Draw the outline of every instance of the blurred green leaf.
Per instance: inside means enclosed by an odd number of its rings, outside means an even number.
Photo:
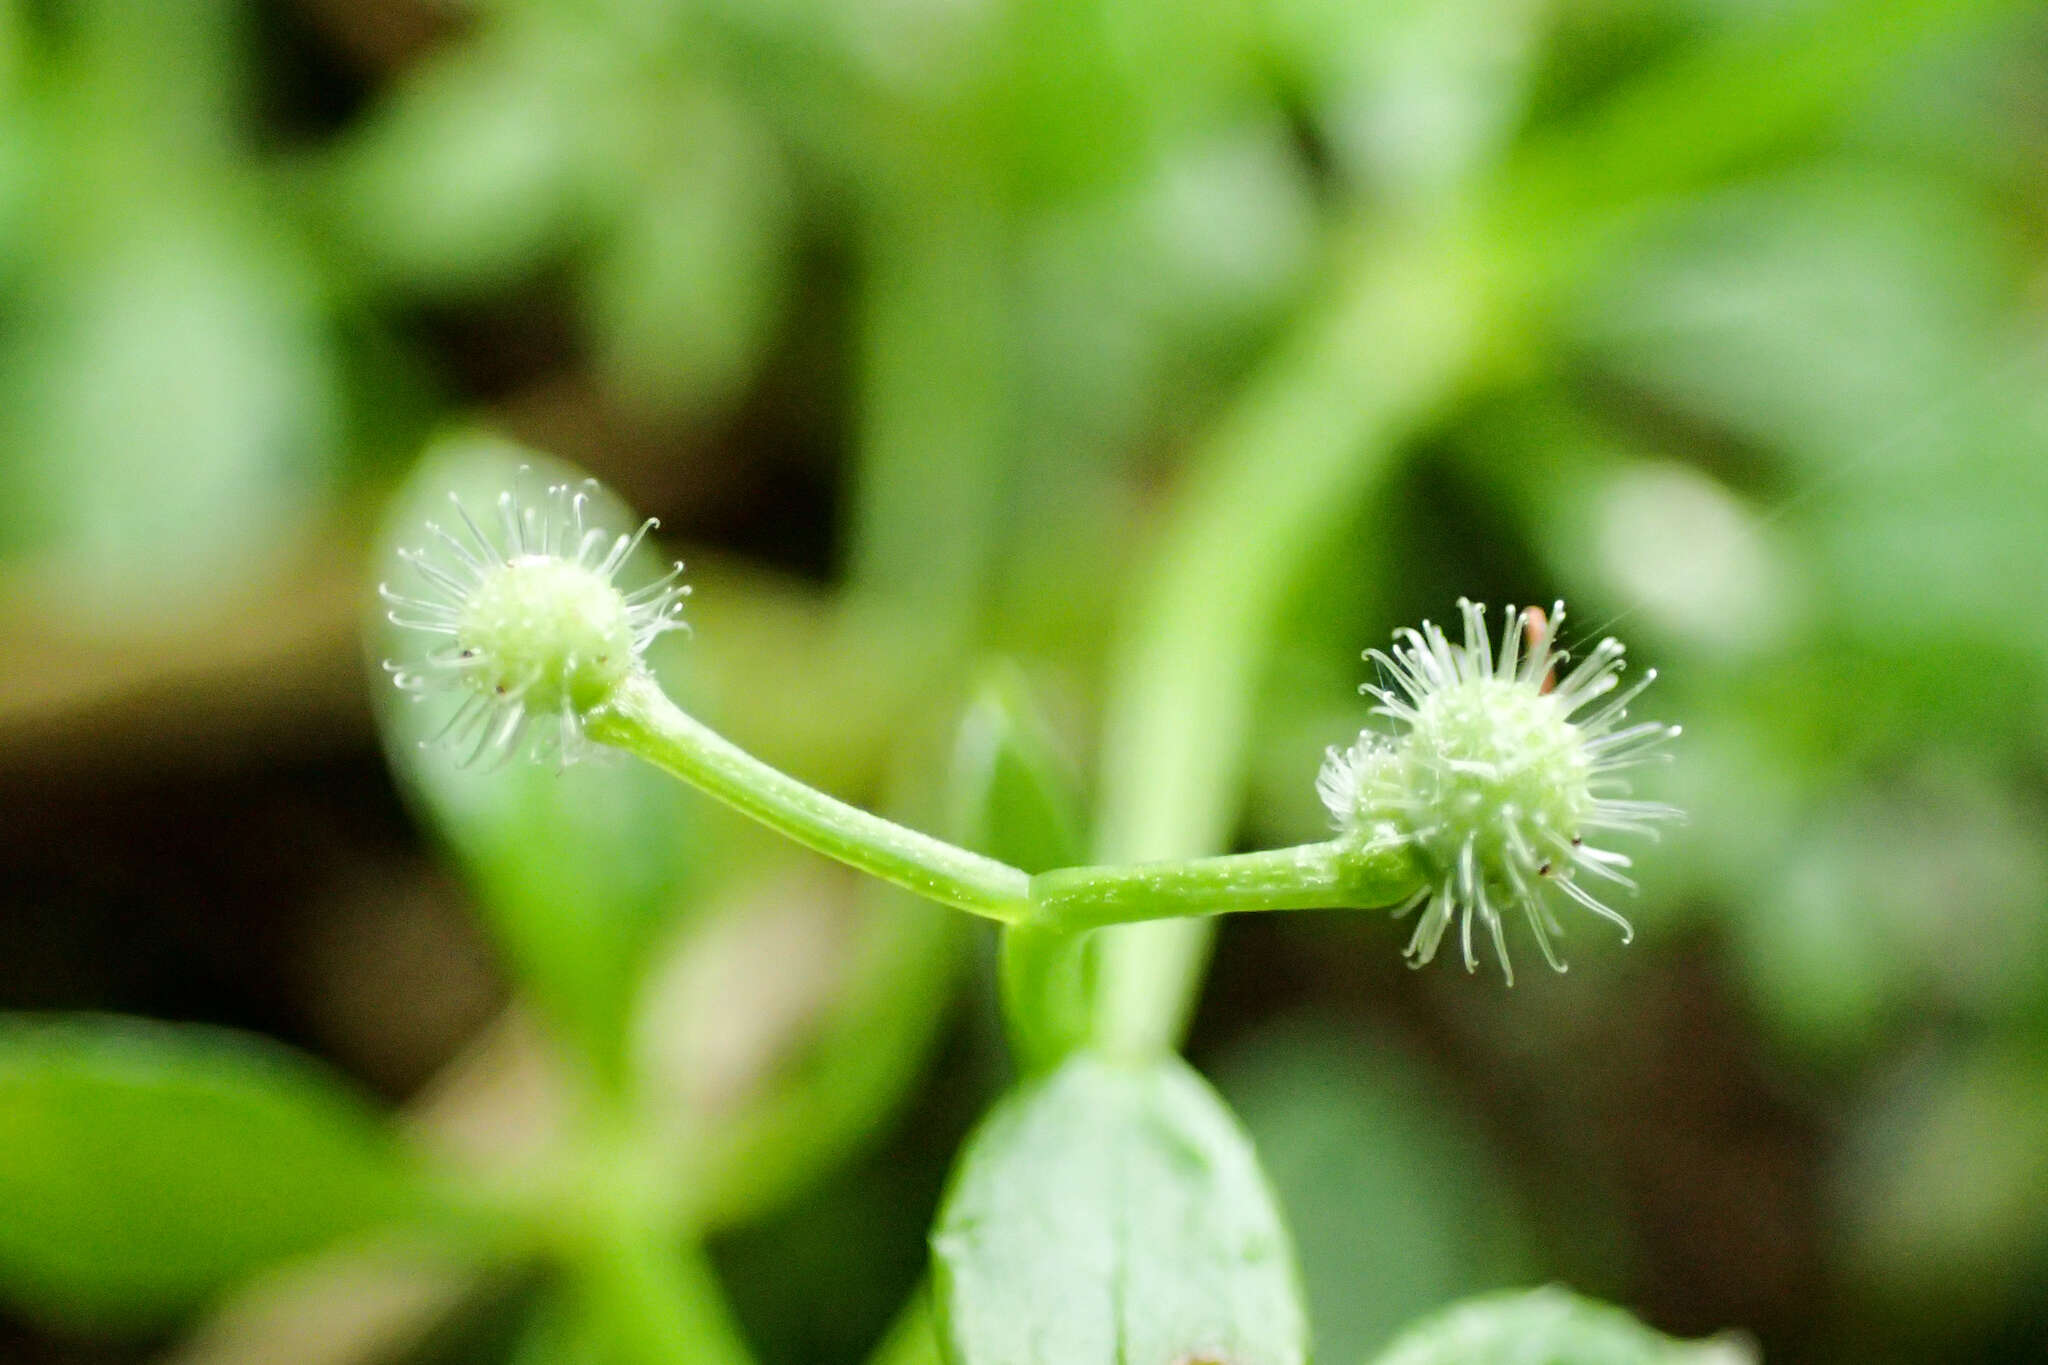
[[[667,1229],[628,1227],[612,1226],[579,1247],[566,1284],[575,1326],[559,1343],[568,1347],[567,1362],[589,1360],[600,1365],[687,1362],[691,1365],[752,1365],[752,1360],[704,1252]]]
[[[1050,478],[1077,440],[1116,446],[1140,438],[1149,425],[1198,419],[1245,363],[1247,353],[1312,279],[1318,236],[1314,177],[1279,119],[1249,117],[1233,126],[1175,142],[1097,195],[1027,219],[1017,306],[1027,342],[1016,359],[1039,421],[1055,424],[1050,431],[1032,430],[1026,438],[1062,450],[1039,457]]]
[[[753,1365],[702,1252],[670,1231],[615,1226],[575,1244],[568,1262],[538,1286],[508,1353],[474,1344],[456,1356],[431,1355],[428,1361],[504,1361],[514,1365]]]
[[[692,414],[730,402],[747,378],[772,332],[783,292],[789,232],[787,195],[773,145],[743,111],[703,91],[659,107],[663,135],[646,155],[659,169],[648,170],[595,250],[583,284],[583,304],[595,342],[594,364],[617,393],[639,410],[660,416]]]
[[[1993,16],[2025,8],[2018,0],[1824,0],[1817,4],[1762,9],[1717,5],[1702,7],[1721,22],[1697,33],[1670,58],[1632,75],[1583,115],[1547,126],[1519,155],[1506,181],[1505,221],[1527,229],[1527,215],[1576,221],[1585,231],[1564,242],[1541,230],[1531,236],[1545,251],[1600,252],[1608,242],[1602,218],[1625,207],[1689,193],[1847,117],[1881,80],[1896,77],[1930,50],[1981,30]]]
[[[0,1290],[20,1308],[40,1316],[105,1327],[143,1326],[181,1311],[271,1262],[312,1251],[424,1211],[426,1198],[387,1128],[328,1074],[276,1047],[221,1030],[110,1019],[13,1017],[0,1020],[0,1250]]]
[[[256,595],[251,567],[292,543],[334,460],[337,396],[308,264],[257,220],[143,197],[73,207],[114,221],[55,224],[26,306],[15,316],[0,354],[0,485],[13,509],[6,538],[29,540],[52,556],[72,599],[131,629],[190,619],[172,608],[208,595],[225,602]]]
[[[1878,1087],[1859,1113],[1834,1190],[1837,1244],[1853,1278],[1882,1316],[1897,1326],[1977,1324],[1996,1320],[2035,1284],[2048,1258],[2048,1072],[2039,1033],[2028,1029],[1983,1043],[1930,1051],[1912,1060],[1892,1083]]]
[[[1397,0],[1393,3],[1358,4],[1340,0],[1262,0],[1253,7],[1274,60],[1303,93],[1340,170],[1367,189],[1406,199],[1441,195],[1460,186],[1498,154],[1517,125],[1540,30],[1552,7],[1537,0]]]
[[[1575,315],[1578,333],[1595,344],[1608,363],[1665,398],[1793,458],[1837,465],[1883,452],[1887,466],[1939,458],[1913,423],[1976,376],[2001,321],[2012,248],[1997,220],[1950,185],[1824,163],[1775,179],[1702,196],[1661,213]]]
[[[1553,1287],[1493,1295],[1457,1306],[1415,1327],[1375,1360],[1375,1365],[1754,1365],[1757,1355],[1747,1345],[1734,1340],[1680,1342],[1651,1331],[1622,1310]]]
[[[518,758],[491,772],[461,765],[456,754],[420,742],[436,732],[455,698],[429,697],[413,705],[381,675],[375,678],[390,759],[471,882],[517,981],[603,1072],[616,1078],[623,1063],[627,1024],[652,942],[681,906],[705,855],[693,834],[689,794],[656,769],[599,756],[568,767]],[[392,548],[427,543],[426,522],[452,519],[451,493],[479,515],[492,509],[500,491],[581,477],[558,463],[491,437],[455,436],[438,443],[390,505],[379,563],[398,582],[405,576]],[[593,522],[623,533],[638,518],[601,493],[595,496]],[[374,635],[396,659],[405,660],[420,648],[411,633],[384,626]],[[621,576],[649,573],[650,549]]]
[[[79,634],[106,627],[135,636],[189,629],[205,609],[234,610],[261,596],[263,576],[300,541],[338,462],[341,400],[327,317],[326,281],[259,174],[240,161],[248,13],[236,0],[185,0],[147,7],[85,0],[21,23],[20,84],[0,74],[0,221],[10,282],[18,285],[0,341],[0,496],[8,505],[0,547],[34,552],[52,590],[44,610]]]
[[[921,1286],[903,1308],[882,1340],[867,1358],[867,1365],[943,1365],[943,1356],[928,1285]]]
[[[1039,716],[1031,708],[1021,674],[1008,670],[987,681],[962,723],[954,751],[956,792],[963,805],[956,822],[970,845],[1029,873],[1085,862],[1085,818],[1075,776],[1061,760]],[[1035,1070],[1061,1059],[1086,1036],[1093,959],[1089,939],[1012,925],[1002,932],[1002,1000],[1013,1046],[1024,1069]]]
[[[1001,50],[1004,60],[991,91],[990,111],[1001,152],[1009,159],[1020,199],[1050,201],[1079,197],[1127,178],[1146,153],[1147,130],[1131,71],[1120,62],[1108,38],[1114,0],[1083,0],[1066,5],[1009,5],[1009,31]]]
[[[1833,790],[1809,819],[1779,876],[1741,904],[1733,925],[1752,988],[1776,1027],[1805,1047],[1834,1057],[1881,1047],[1935,1000],[1982,1019],[2024,1013],[2048,996],[2048,921],[2038,912],[2048,901],[2048,859],[2040,847],[2041,811],[2029,797],[2002,790],[1980,771],[1930,758],[1905,771],[1888,773],[1882,785]]]
[[[29,196],[35,178],[34,161],[39,149],[26,124],[28,112],[21,87],[24,50],[21,18],[16,0],[0,0],[0,285],[11,286],[20,267],[18,241],[28,209]]]
[[[693,868],[691,831],[681,794],[660,774],[638,766],[586,762],[561,772],[544,763],[517,762],[491,775],[455,767],[445,753],[414,760],[417,789],[470,880],[519,984],[542,1003],[602,1068],[611,1065],[652,939],[682,905]]]
[[[1308,282],[1317,244],[1316,183],[1284,124],[1276,119],[1248,120],[1221,133],[1185,141],[1166,151],[1131,188],[1135,193],[1119,213],[1113,241],[1101,244],[1104,268],[1131,272],[1123,287],[1142,291],[1141,308],[1171,378],[1198,393],[1243,362],[1248,347]]]
[[[1669,643],[1689,651],[1688,667],[1728,670],[1756,656],[1786,649],[1811,624],[1798,543],[1784,533],[1783,518],[1769,515],[1722,478],[1663,449],[1657,433],[1633,430],[1559,391],[1537,390],[1485,415],[1471,438],[1478,459],[1470,472],[1502,510],[1520,523],[1531,545],[1575,605],[1582,596],[1626,608],[1632,655],[1649,643]]]
[[[1002,219],[993,187],[970,165],[944,165],[878,198],[861,230],[862,272],[857,317],[861,394],[847,573],[856,599],[914,616],[927,650],[956,650],[986,592],[1007,465],[1014,457],[1013,395],[1005,378],[1011,352]]]
[[[578,1306],[565,1285],[550,1284],[529,1314],[508,1365],[608,1365],[588,1315],[577,1311]]]
[[[159,178],[170,164],[229,155],[247,75],[249,10],[240,0],[170,0],[141,6],[121,0],[72,0],[62,8],[62,24],[39,25],[31,32],[50,40],[41,53],[60,74],[50,91],[65,106],[59,116],[69,125],[63,130],[126,162],[124,169]]]
[[[1852,133],[1855,150],[1890,165],[1911,164],[1937,166],[2024,202],[2040,194],[2048,161],[2048,120],[2030,92],[2037,86],[2044,36],[2040,12],[2018,4],[1963,42],[1933,52],[1881,99],[1864,108]]]
[[[1580,328],[1610,365],[1663,400],[1720,426],[1799,470],[1798,494],[1782,511],[1809,549],[1820,586],[1836,600],[1841,627],[1873,644],[1899,645],[1902,631],[1926,641],[1969,637],[2004,644],[2010,637],[2003,602],[1981,588],[1986,581],[2034,581],[2048,574],[2048,549],[2036,531],[2048,513],[2048,477],[2036,455],[2044,429],[2040,343],[2020,324],[2022,298],[2012,230],[1961,187],[1935,179],[1825,166],[1699,200],[1661,222],[1593,296]]]
[[[1296,1365],[1307,1358],[1307,1330],[1287,1236],[1249,1142],[1212,1090],[1176,1057],[1126,1063],[1084,1053],[1000,1103],[969,1142],[933,1232],[937,1299],[948,1358],[962,1365],[1118,1365],[1122,1362],[1226,1362],[1230,1365]]]
[[[979,851],[1031,873],[1083,862],[1086,848],[1083,805],[1077,777],[1029,697],[1029,684],[1020,671],[1004,667],[986,679],[963,718],[955,739],[952,783],[955,807],[951,822],[956,838]]]
[[[506,287],[534,268],[565,235],[580,211],[578,168],[580,104],[562,78],[572,68],[576,45],[567,36],[545,42],[546,25],[500,21],[477,38],[412,68],[371,115],[351,129],[333,170],[333,210],[350,240],[367,252],[371,275],[436,294],[465,294]]]
[[[1525,1278],[1531,1268],[1514,1192],[1475,1120],[1456,1106],[1421,1061],[1385,1038],[1357,1037],[1357,1030],[1327,1019],[1301,1018],[1258,1033],[1240,1043],[1216,1068],[1217,1084],[1242,1115],[1282,1201],[1297,1243],[1320,1359],[1356,1360],[1385,1343],[1420,1311]]]

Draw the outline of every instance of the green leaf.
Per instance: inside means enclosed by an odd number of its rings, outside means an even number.
[[[1257,9],[1276,60],[1301,94],[1340,172],[1370,184],[1375,192],[1411,196],[1454,189],[1492,161],[1519,124],[1543,23],[1553,18],[1548,7],[1519,0],[1442,0],[1361,5],[1340,0],[1273,0]]]
[[[634,194],[594,251],[581,284],[582,306],[592,338],[594,367],[613,392],[639,412],[655,418],[702,415],[731,403],[748,380],[780,314],[789,244],[789,198],[773,145],[745,113],[707,91],[687,90],[658,111],[652,166],[632,166]]]
[[[1987,353],[2009,318],[2012,248],[1998,219],[1941,183],[1824,164],[1692,199],[1651,217],[1629,253],[1593,285],[1568,324],[1614,368],[1665,401],[1771,449],[1830,469],[1855,460],[1871,480],[1930,463],[1945,467],[1957,453],[1914,428],[1956,425],[1946,409],[1993,358]]]
[[[1015,669],[1004,669],[986,679],[963,721],[954,746],[955,828],[964,843],[1033,874],[1086,861],[1085,822],[1077,780],[1030,702],[1026,680]],[[1002,1002],[1011,1043],[1026,1071],[1049,1068],[1079,1046],[1087,1033],[1094,956],[1088,938],[1014,926],[1002,934]]]
[[[573,90],[563,88],[559,56],[540,42],[563,40],[507,24],[490,26],[480,36],[409,68],[373,112],[353,127],[331,172],[332,205],[344,236],[362,252],[365,274],[399,286],[456,296],[479,294],[515,283],[547,257],[581,215],[576,182],[581,135]]]
[[[1374,1365],[1749,1365],[1757,1359],[1755,1352],[1741,1341],[1723,1338],[1700,1342],[1681,1342],[1649,1330],[1623,1310],[1553,1287],[1484,1296],[1446,1310],[1408,1331]]]
[[[221,1030],[110,1018],[0,1018],[0,1285],[0,1295],[37,1316],[92,1326],[140,1326],[180,1311],[271,1262],[397,1221],[422,1207],[423,1196],[389,1131],[329,1075],[277,1047]]]
[[[1030,700],[1028,683],[1019,670],[1004,666],[984,680],[957,733],[953,755],[953,828],[961,842],[1030,873],[1082,863],[1086,854],[1082,801],[1075,775],[1044,720]]]
[[[512,1353],[509,1365],[604,1365],[599,1343],[594,1340],[588,1317],[576,1311],[577,1304],[557,1287],[551,1287],[551,1291],[538,1300]]]
[[[69,600],[124,629],[179,630],[193,605],[210,599],[219,611],[246,600],[269,566],[302,535],[336,445],[337,388],[308,260],[270,224],[223,201],[198,210],[174,196],[139,193],[50,211],[36,241],[22,245],[33,257],[0,354],[0,494],[10,510],[0,540],[36,546],[48,555]]]
[[[1176,1057],[1127,1062],[1082,1053],[999,1105],[970,1142],[934,1230],[935,1288],[947,1358],[956,1365],[1296,1365],[1306,1360],[1306,1323],[1287,1235],[1249,1142],[1214,1092]]]

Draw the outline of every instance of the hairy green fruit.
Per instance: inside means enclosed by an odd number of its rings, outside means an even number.
[[[585,749],[584,723],[643,669],[642,656],[655,638],[681,626],[681,563],[651,585],[629,593],[615,584],[617,573],[656,522],[646,521],[633,533],[616,535],[586,523],[593,485],[552,485],[536,500],[500,494],[497,535],[489,534],[451,497],[459,522],[453,531],[429,521],[430,547],[397,552],[425,587],[414,595],[379,586],[394,625],[442,641],[417,662],[386,662],[398,686],[418,699],[448,693],[460,699],[431,743],[447,743],[468,763],[492,754],[506,758],[537,737],[537,746],[566,762]]]
[[[1610,637],[1597,645],[1583,664],[1559,682],[1555,672],[1568,658],[1555,644],[1564,609],[1510,611],[1497,656],[1485,628],[1482,607],[1461,599],[1466,639],[1459,646],[1432,624],[1399,633],[1392,651],[1369,651],[1386,685],[1367,685],[1394,732],[1365,731],[1350,748],[1330,751],[1317,786],[1341,830],[1367,850],[1405,844],[1423,867],[1428,884],[1399,913],[1429,902],[1406,951],[1417,965],[1430,961],[1455,918],[1468,971],[1476,966],[1472,927],[1483,925],[1511,982],[1502,909],[1519,906],[1548,962],[1564,971],[1553,940],[1564,932],[1549,906],[1549,888],[1631,932],[1626,920],[1582,885],[1587,876],[1630,886],[1627,855],[1593,847],[1588,835],[1641,831],[1678,813],[1670,807],[1627,799],[1623,775],[1679,731],[1654,722],[1624,727],[1628,704],[1654,679],[1654,671],[1616,694],[1624,648]]]
[[[543,555],[524,555],[492,570],[463,604],[455,635],[460,656],[477,662],[466,674],[471,687],[496,696],[518,695],[526,706],[545,714],[568,710],[583,714],[608,700],[634,667],[633,622],[623,594],[605,577],[576,562]]]

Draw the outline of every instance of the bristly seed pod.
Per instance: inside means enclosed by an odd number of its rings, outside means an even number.
[[[615,585],[615,576],[657,521],[649,519],[628,535],[586,524],[594,481],[579,486],[555,484],[533,501],[507,491],[498,497],[496,535],[487,532],[451,493],[456,529],[428,521],[429,547],[398,552],[423,586],[416,596],[379,584],[394,625],[435,637],[435,647],[416,665],[384,664],[398,686],[416,699],[447,692],[460,699],[430,744],[446,744],[468,765],[492,755],[501,761],[525,747],[568,763],[584,751],[583,721],[640,668],[648,646],[666,631],[683,628],[681,562],[656,582],[628,594]]]
[[[1550,889],[1620,927],[1625,943],[1633,934],[1628,921],[1582,884],[1589,876],[1634,889],[1627,855],[1594,846],[1589,839],[1612,833],[1654,833],[1655,824],[1680,817],[1672,806],[1629,799],[1625,771],[1646,761],[1681,729],[1653,722],[1624,725],[1628,706],[1656,676],[1653,670],[1617,693],[1625,647],[1604,638],[1577,668],[1548,684],[1568,655],[1555,646],[1565,609],[1510,611],[1496,657],[1481,607],[1461,598],[1465,643],[1453,645],[1435,624],[1398,632],[1392,649],[1367,651],[1386,685],[1365,685],[1392,732],[1366,731],[1348,748],[1329,750],[1317,790],[1344,833],[1368,848],[1408,846],[1424,869],[1429,884],[1395,913],[1425,906],[1405,952],[1413,966],[1431,962],[1453,918],[1459,921],[1465,967],[1474,971],[1473,925],[1484,925],[1509,984],[1514,980],[1503,927],[1503,910],[1518,906],[1551,967],[1566,970],[1554,942],[1563,932],[1550,903]]]

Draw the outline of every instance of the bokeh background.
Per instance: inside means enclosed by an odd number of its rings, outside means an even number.
[[[1361,1361],[1402,1322],[1461,1293],[1559,1278],[1679,1333],[1746,1327],[1771,1361],[2039,1361],[2048,1350],[2048,23],[2038,6],[1955,0],[1185,0],[8,0],[0,5],[0,1007],[120,1012],[250,1029],[322,1057],[428,1141],[481,1164],[542,1140],[564,1079],[545,1032],[628,1033],[644,1085],[710,1112],[768,1086],[815,1090],[807,1147],[734,1196],[717,1262],[768,1365],[860,1361],[911,1289],[950,1154],[1006,1078],[983,935],[885,899],[625,767],[479,781],[385,758],[370,585],[388,573],[386,512],[507,458],[461,423],[575,462],[649,514],[692,569],[694,636],[663,642],[664,674],[713,725],[828,789],[931,819],[960,719],[989,688],[1026,699],[1083,791],[1097,851],[1125,858],[1317,838],[1316,762],[1366,721],[1359,650],[1456,599],[1572,602],[1568,639],[1612,629],[1662,672],[1649,711],[1686,725],[1680,760],[1648,782],[1692,819],[1644,856],[1632,948],[1575,919],[1569,976],[1402,969],[1403,927],[1370,915],[1269,916],[1222,926],[1188,1045],[1254,1131],[1297,1231],[1324,1361]],[[358,1273],[110,1335],[9,1290],[0,1359],[36,1363],[173,1360],[539,1361],[546,1290],[529,1279]],[[1129,977],[1132,1017],[1175,1027],[1173,973]]]

